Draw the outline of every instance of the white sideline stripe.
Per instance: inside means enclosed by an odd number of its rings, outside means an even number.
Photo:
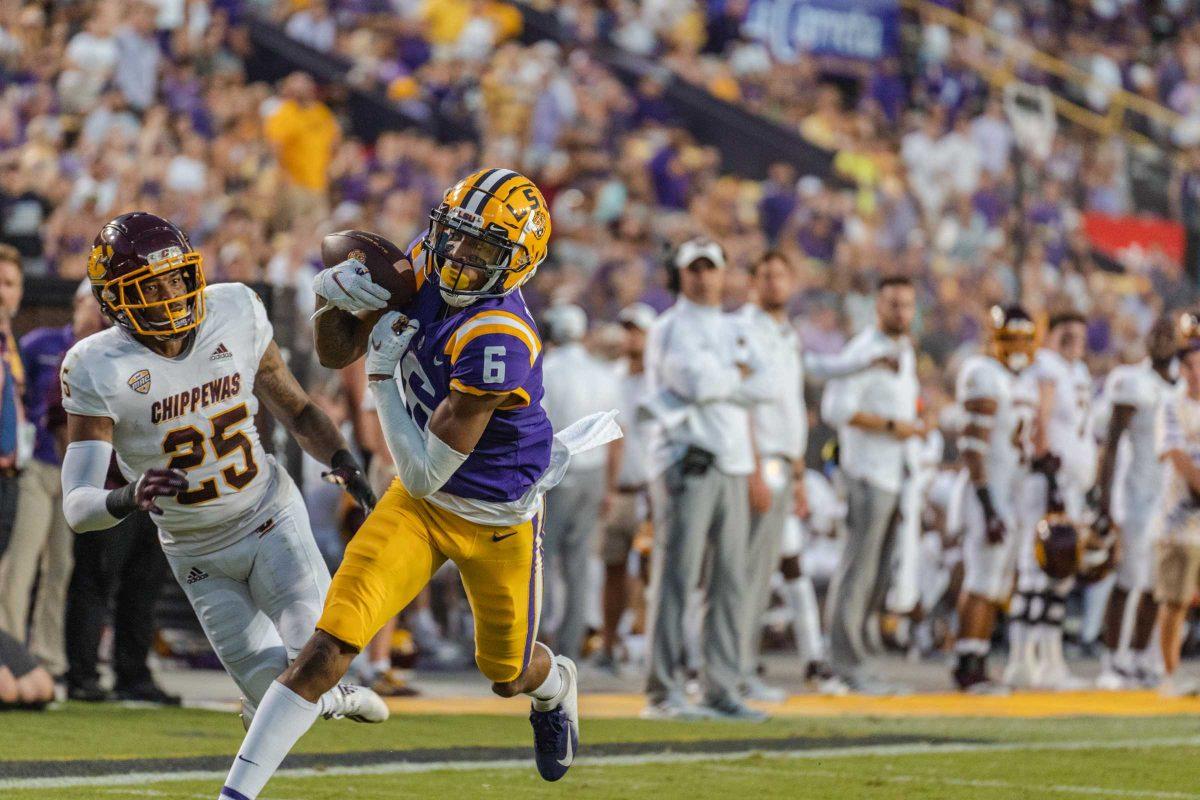
[[[786,751],[754,750],[711,753],[703,752],[579,757],[575,763],[582,766],[633,766],[664,763],[687,763],[732,761],[753,757],[761,758],[810,760],[872,756],[899,756],[1032,750],[1055,750],[1060,751],[1137,749],[1184,746],[1200,746],[1200,736],[1148,739],[984,743],[923,743],[852,746]],[[398,762],[358,766],[282,769],[275,774],[288,779],[340,776],[358,776],[423,773],[441,771],[466,771],[516,769],[531,769],[531,758],[474,761]],[[172,772],[145,772],[103,776],[77,776],[0,779],[0,789],[11,790],[92,786],[114,786],[191,781],[221,781],[227,772],[196,770]],[[1191,799],[1194,795],[1177,795]]]

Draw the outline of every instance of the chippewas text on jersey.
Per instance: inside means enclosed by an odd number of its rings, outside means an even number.
[[[239,394],[241,390],[242,381],[240,372],[230,375],[222,376],[195,386],[188,390],[172,394],[153,403],[150,410],[151,422],[156,425],[176,419],[189,413],[226,400]]]

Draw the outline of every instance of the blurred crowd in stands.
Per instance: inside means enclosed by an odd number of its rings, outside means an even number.
[[[616,350],[617,313],[638,300],[659,312],[671,303],[662,262],[667,245],[704,233],[722,243],[730,263],[725,305],[733,310],[748,297],[748,267],[770,246],[800,265],[800,287],[791,309],[806,349],[831,354],[874,318],[873,289],[884,275],[907,275],[918,288],[918,367],[926,406],[934,415],[945,402],[954,363],[978,343],[989,304],[1018,299],[1040,311],[1073,307],[1088,316],[1088,357],[1097,373],[1140,356],[1139,345],[1166,300],[1180,306],[1195,299],[1195,285],[1182,264],[1153,251],[1112,271],[1098,265],[1081,226],[1084,212],[1132,213],[1126,142],[1062,126],[1048,154],[1014,165],[1015,134],[984,74],[988,55],[931,18],[917,17],[914,58],[835,66],[810,57],[782,64],[746,31],[747,2],[677,0],[544,3],[579,46],[523,42],[520,8],[495,0],[94,0],[0,3],[0,241],[14,247],[26,274],[82,279],[94,234],[109,217],[137,208],[176,220],[203,252],[208,278],[295,287],[299,304],[309,304],[322,234],[345,228],[372,229],[403,245],[418,237],[446,187],[481,164],[507,165],[530,174],[549,201],[555,229],[551,256],[525,293],[534,312],[570,302],[589,315],[591,348]],[[1192,3],[1032,2],[940,3],[1200,123],[1200,23]],[[600,42],[657,60],[672,73],[834,152],[834,175],[824,180],[779,162],[762,181],[724,172],[718,151],[674,123],[660,74],[626,85],[589,48]],[[278,23],[296,41],[348,63],[348,85],[380,93],[417,121],[435,114],[461,121],[478,139],[444,144],[409,130],[386,131],[374,143],[355,138],[339,101],[341,92],[297,71],[274,85],[248,81],[244,65],[252,47],[246,23],[254,15]],[[1174,170],[1173,201],[1184,222],[1200,226],[1200,159],[1184,150]],[[309,387],[344,420],[356,416],[329,375]],[[13,307],[4,307],[0,327],[11,356]],[[1084,99],[1099,111],[1107,100],[1098,96]]]

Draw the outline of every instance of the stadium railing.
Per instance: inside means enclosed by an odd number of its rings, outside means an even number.
[[[1019,74],[1031,70],[1041,74],[1053,94],[1057,113],[1066,120],[1101,136],[1121,135],[1135,145],[1172,146],[1171,133],[1178,130],[1184,119],[1180,114],[1159,103],[1121,88],[1105,84],[1083,69],[1037,49],[1025,41],[1009,37],[975,20],[927,0],[901,0],[902,6],[922,19],[945,25],[955,34],[977,38],[987,46],[990,54],[1000,57],[995,66],[985,59],[970,63],[991,85],[1001,88],[1019,78]],[[1099,112],[1086,104],[1089,91],[1106,98],[1107,106]]]

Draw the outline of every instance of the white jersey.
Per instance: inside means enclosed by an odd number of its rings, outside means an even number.
[[[1029,434],[1033,418],[1035,398],[1031,382],[1021,380],[992,356],[977,354],[967,358],[960,369],[956,386],[956,399],[961,406],[972,400],[990,400],[995,402],[996,407],[984,457],[988,486],[993,500],[999,508],[1010,511],[1014,508],[1018,481],[1026,470],[1029,451]]]
[[[1053,385],[1054,401],[1048,422],[1047,438],[1050,451],[1062,460],[1063,468],[1061,474],[1084,493],[1094,484],[1097,450],[1092,428],[1092,381],[1086,366],[1081,362],[1069,362],[1054,350],[1040,349],[1030,370],[1037,383]]]
[[[1189,398],[1183,390],[1168,394],[1160,408],[1156,452],[1161,457],[1172,451],[1181,451],[1194,465],[1200,465],[1200,402]],[[1169,465],[1161,499],[1162,517],[1161,535],[1165,538],[1200,543],[1200,506],[1184,477]]]
[[[154,518],[166,553],[195,556],[224,548],[268,519],[278,488],[291,480],[263,450],[254,421],[259,405],[253,391],[260,360],[272,338],[272,328],[260,298],[243,284],[218,284],[205,289],[206,314],[186,352],[170,359],[146,347],[117,326],[79,341],[66,355],[62,369],[64,410],[75,415],[107,417],[114,422],[113,445],[121,472],[131,481],[150,468],[179,468],[187,473],[189,489],[174,498],[158,498],[163,514]]]
[[[1156,451],[1159,409],[1167,395],[1174,390],[1174,385],[1162,378],[1147,359],[1138,364],[1122,365],[1113,369],[1106,379],[1095,419],[1098,433],[1102,433],[1107,428],[1114,406],[1132,406],[1136,410],[1120,443],[1108,442],[1109,446],[1119,446],[1117,471],[1114,480],[1114,486],[1122,496],[1124,506],[1155,506],[1164,480],[1163,466]]]

